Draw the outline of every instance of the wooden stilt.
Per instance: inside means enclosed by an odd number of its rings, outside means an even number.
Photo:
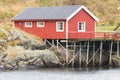
[[[113,65],[112,64],[111,59],[112,61],[112,52],[113,46],[113,42],[111,42],[110,51],[109,63],[109,66]]]
[[[93,66],[95,63],[95,55],[94,57],[95,53],[95,40],[93,43],[93,57],[92,55],[93,59]]]
[[[69,59],[68,50],[68,39],[66,39],[66,63],[68,68],[68,57]]]
[[[88,65],[89,55],[89,42],[88,40],[87,48],[87,52],[86,63],[86,67]]]
[[[58,38],[57,41],[57,51],[59,47],[58,43],[59,45]]]
[[[52,43],[47,40],[46,39],[46,43],[50,45],[51,48],[53,46]]]
[[[80,54],[79,52],[79,67],[81,67],[81,61],[82,63],[81,58],[81,42],[80,40],[79,50]]]
[[[46,39],[44,39],[44,45],[46,45]]]
[[[44,45],[48,46],[47,45],[46,39],[44,39],[44,40]],[[46,48],[47,50],[47,47]]]
[[[119,57],[119,50],[120,52],[119,47],[119,41],[117,41],[117,57]]]
[[[101,67],[102,63],[102,52],[103,46],[103,42],[101,40],[100,47],[100,55],[99,64]]]
[[[54,43],[54,39],[52,39],[52,43],[53,47],[55,46]]]
[[[73,57],[74,57],[75,53],[76,43],[74,40],[74,48]],[[74,58],[73,58],[72,65],[73,68],[74,66]]]

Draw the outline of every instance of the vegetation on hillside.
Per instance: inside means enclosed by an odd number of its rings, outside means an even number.
[[[92,11],[90,12],[92,12],[98,17],[100,21],[99,20],[98,26],[103,25],[101,26],[110,25],[117,25],[118,21],[118,11],[117,9],[120,5],[120,0],[0,0],[0,23],[2,24],[6,24],[10,26],[11,26],[11,20],[10,22],[11,18],[12,18],[20,12],[27,7],[31,7],[46,6],[55,6],[70,5],[84,5]]]

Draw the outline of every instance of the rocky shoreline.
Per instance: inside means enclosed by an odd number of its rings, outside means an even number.
[[[42,50],[26,50],[20,46],[15,46],[17,47],[9,47],[5,52],[0,54],[0,68],[7,69],[11,69],[9,70],[14,69],[19,69],[30,68],[30,66],[37,67],[37,68],[48,67],[58,67],[62,66],[60,61],[58,57],[54,54],[54,52],[48,49]]]
[[[0,28],[0,30],[4,35],[5,36],[0,36],[0,68],[3,69],[11,70],[16,69],[27,69],[31,68],[29,69],[34,68],[34,69],[39,68],[43,68],[66,67],[66,51],[59,47],[59,50],[57,50],[57,48],[55,46],[48,49],[46,45],[43,44],[42,40],[37,40],[39,39],[34,38],[26,33],[23,32],[16,29],[11,29],[8,31],[5,30]],[[117,55],[112,55],[112,66],[115,66],[120,67],[120,57],[115,56]],[[109,56],[106,52],[104,55],[103,53],[103,66],[108,66],[109,62]],[[71,61],[68,65],[68,67],[71,67],[72,63],[73,54],[74,52],[69,50],[68,52],[69,54],[68,60]],[[89,66],[98,66],[99,62],[99,54],[97,54],[95,59],[95,63],[96,64],[92,65],[92,61]],[[74,58],[75,66],[75,67],[79,67],[78,62],[79,64],[79,58],[77,54]],[[81,58],[83,64],[86,62],[86,55],[83,51],[82,53]],[[86,65],[82,65],[82,67],[85,67]],[[90,57],[92,56],[91,54]]]
[[[22,46],[13,46],[15,47],[9,46],[6,50],[5,52],[1,52],[0,55],[0,67],[1,69],[10,70],[19,69],[17,70],[22,69],[30,69],[45,68],[51,68],[66,67],[65,55],[66,54],[61,52],[62,50],[59,52],[57,51],[55,47],[49,48],[51,49],[37,50],[27,50]],[[120,67],[120,58],[116,57],[117,56],[112,56],[112,66],[114,67],[118,66],[116,67]],[[75,61],[75,66],[76,64],[78,68],[78,63],[77,59],[78,59],[76,56]],[[69,59],[72,59],[72,55],[73,54],[69,55]],[[100,62],[95,62],[97,63],[93,66],[98,66],[98,63]],[[103,66],[107,66],[109,64],[103,64]],[[71,64],[69,64],[69,67],[71,67]],[[84,62],[83,59],[82,62]],[[93,63],[89,64],[92,65],[92,64]],[[85,67],[85,66],[86,65],[82,66]],[[82,57],[84,57],[83,55]]]

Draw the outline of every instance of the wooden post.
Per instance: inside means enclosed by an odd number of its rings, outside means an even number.
[[[76,42],[74,40],[74,49],[73,56],[72,67],[74,67],[74,58],[76,45]]]
[[[88,40],[87,48],[87,52],[86,63],[87,64],[86,67],[88,65],[89,55],[89,42]]]
[[[110,53],[109,62],[109,66],[113,65],[112,64],[111,60],[112,58],[112,54],[113,44],[113,40],[111,43],[110,49]]]
[[[54,39],[52,39],[52,43],[53,47],[55,46],[54,43]]]
[[[101,67],[102,63],[102,54],[103,42],[101,40],[100,47],[100,55],[99,64]]]
[[[47,43],[45,38],[44,41],[44,45],[46,45],[46,50],[47,48]]]
[[[68,50],[68,39],[66,39],[66,63],[68,68],[68,57],[69,59]]]
[[[44,45],[46,45],[46,39],[44,39]]]
[[[57,49],[58,51],[59,45],[58,46],[59,42],[58,44],[58,38],[57,40]]]
[[[80,40],[79,52],[80,52],[79,55],[79,67],[81,67],[81,42]]]
[[[93,59],[93,66],[95,63],[95,55],[94,57],[95,53],[95,40],[93,43],[93,57],[92,55]]]
[[[117,41],[117,57],[119,57],[119,41]]]

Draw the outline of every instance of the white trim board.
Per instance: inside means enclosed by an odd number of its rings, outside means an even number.
[[[83,5],[82,6],[81,5],[79,9],[78,9],[67,18],[68,21],[81,10],[83,9],[93,18],[98,22],[100,20],[91,12]]]

